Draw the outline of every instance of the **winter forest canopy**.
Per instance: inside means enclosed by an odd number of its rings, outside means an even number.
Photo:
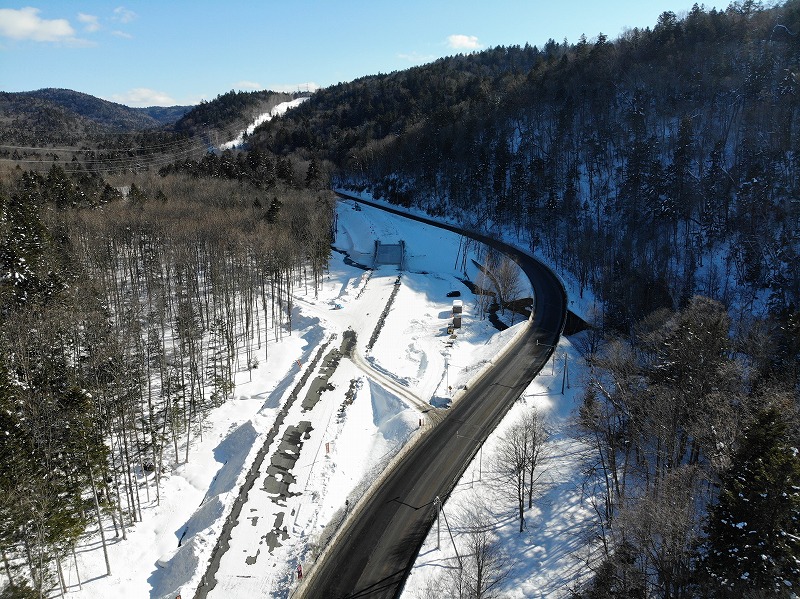
[[[632,29],[614,41],[604,36],[525,47],[499,47],[389,74],[368,76],[318,91],[299,107],[257,128],[240,151],[206,152],[214,125],[225,131],[252,109],[286,99],[229,93],[186,114],[175,127],[122,138],[90,133],[73,151],[41,150],[3,172],[0,202],[0,548],[10,593],[48,588],[92,520],[111,518],[121,534],[141,516],[140,493],[159,495],[159,476],[186,458],[208,412],[231,397],[233,371],[270,358],[270,344],[291,331],[293,289],[316,287],[329,259],[334,201],[329,187],[356,189],[491,233],[509,230],[598,299],[584,350],[592,372],[576,424],[597,453],[585,483],[598,499],[596,531],[606,556],[584,597],[790,596],[800,581],[800,478],[798,404],[800,380],[800,1],[770,7],[748,0],[718,11],[696,5],[685,15],[664,13],[653,27]],[[271,324],[269,336],[253,325],[261,317]]]

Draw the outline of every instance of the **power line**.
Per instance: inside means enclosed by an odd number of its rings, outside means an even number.
[[[44,154],[54,154],[54,158],[49,159],[35,158],[0,158],[0,162],[34,165],[58,164],[66,167],[72,165],[80,165],[85,172],[104,173],[115,171],[132,169],[137,170],[168,165],[181,158],[204,153],[209,149],[208,141],[210,130],[206,130],[202,134],[168,143],[127,149],[114,149],[100,150],[68,148],[42,148],[4,145],[0,145],[0,148],[19,150],[31,150],[38,151]],[[59,160],[55,152],[66,152],[72,154],[74,158],[90,153],[101,153],[106,151],[112,153],[136,152],[136,155],[112,157],[105,159],[95,157],[82,160]]]
[[[165,166],[172,163],[181,157],[189,156],[201,152],[203,148],[197,147],[164,156],[158,155],[131,157],[115,161],[111,164],[103,161],[94,161],[87,166],[79,161],[65,161],[54,159],[46,160],[16,160],[8,158],[0,158],[0,161],[18,164],[42,165],[55,164],[67,167],[72,166],[80,166],[84,171],[100,173],[129,169],[133,168],[137,170],[147,167]]]
[[[54,152],[71,152],[76,153],[90,151],[145,151],[165,149],[185,144],[196,138],[210,138],[211,129],[207,129],[198,133],[192,137],[186,137],[164,143],[149,145],[130,146],[128,147],[91,148],[74,146],[70,147],[19,146],[8,144],[0,144],[0,149],[23,151]]]

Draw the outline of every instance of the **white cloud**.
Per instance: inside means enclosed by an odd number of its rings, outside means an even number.
[[[123,6],[119,6],[113,10],[114,16],[114,20],[121,23],[129,23],[137,18],[137,14]]]
[[[78,13],[78,21],[84,24],[84,30],[88,32],[94,32],[98,31],[101,27],[97,16],[82,13]]]
[[[134,88],[124,93],[112,95],[111,100],[118,103],[133,107],[168,106],[173,106],[179,104],[166,93],[147,88]]]
[[[38,42],[75,42],[75,31],[66,19],[43,19],[39,16],[40,10],[32,7],[26,7],[21,9],[0,9],[0,35],[17,40],[30,40]]]
[[[396,56],[401,59],[409,62],[415,64],[421,64],[430,62],[438,58],[436,55],[423,55],[416,52],[409,53],[401,53]]]
[[[306,92],[304,91],[314,92],[321,88],[319,85],[313,82],[302,82],[304,83],[281,84],[277,84],[267,85],[264,89],[276,92],[290,93],[299,92]]]
[[[234,84],[234,89],[243,90],[255,91],[264,89],[264,86],[259,83],[251,81],[243,80]]]
[[[316,91],[321,87],[313,82],[308,82],[284,84],[263,85],[257,82],[245,80],[237,81],[233,86],[233,89],[244,91],[256,91],[267,90],[275,92],[292,93],[300,91],[303,92],[307,91],[312,92]]]
[[[456,34],[448,36],[447,41],[448,46],[452,49],[459,50],[478,50],[483,47],[479,42],[477,37],[460,34]]]
[[[133,39],[133,35],[130,34],[126,32],[119,30],[115,30],[111,32],[114,36],[126,39]]]

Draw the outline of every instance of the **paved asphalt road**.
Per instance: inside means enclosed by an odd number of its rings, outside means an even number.
[[[312,599],[323,598],[398,598],[423,541],[434,521],[433,498],[446,499],[483,442],[547,361],[562,331],[566,318],[566,294],[557,277],[541,263],[510,247],[483,236],[465,233],[514,257],[530,279],[537,299],[534,317],[526,331],[485,376],[465,393],[440,424],[420,440],[384,481],[379,490],[363,500],[367,502],[357,518],[353,518],[337,538],[324,560],[314,566],[298,589],[296,596]],[[462,233],[458,228],[413,216],[409,217]],[[357,198],[350,198],[408,217],[406,213],[389,209]]]

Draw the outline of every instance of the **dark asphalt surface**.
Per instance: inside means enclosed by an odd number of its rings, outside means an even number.
[[[444,502],[483,442],[547,361],[563,329],[567,311],[566,293],[557,277],[541,263],[511,247],[484,236],[365,201],[339,194],[343,197],[475,238],[513,257],[530,279],[537,298],[534,317],[528,329],[486,375],[465,393],[440,424],[418,442],[385,480],[378,491],[368,497],[360,516],[347,524],[325,559],[311,567],[296,596],[310,598],[398,598],[419,550],[434,520],[433,501],[438,495]]]

